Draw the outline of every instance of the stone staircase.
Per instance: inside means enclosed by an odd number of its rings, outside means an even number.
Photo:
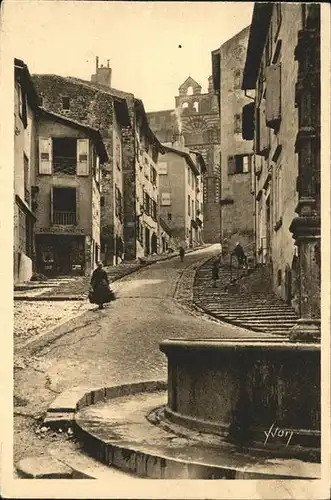
[[[194,304],[215,318],[258,332],[262,332],[274,335],[287,336],[294,325],[298,317],[292,308],[272,292],[270,270],[266,267],[244,270],[231,269],[227,263],[220,267],[217,288],[213,288],[211,275],[214,259],[210,259],[200,267],[195,276],[194,291]]]

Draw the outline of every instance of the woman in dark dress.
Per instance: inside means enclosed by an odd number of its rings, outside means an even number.
[[[97,268],[93,271],[91,279],[91,285],[93,292],[91,297],[90,295],[90,301],[99,305],[99,309],[103,309],[103,304],[110,302],[115,299],[114,293],[110,290],[109,285],[109,280],[106,272],[103,268],[102,262],[97,262]]]

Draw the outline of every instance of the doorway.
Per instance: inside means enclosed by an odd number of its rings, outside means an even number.
[[[150,232],[149,228],[146,227],[145,230],[145,255],[150,255]]]
[[[157,252],[157,237],[155,233],[153,233],[151,240],[151,252],[152,254],[156,254]]]

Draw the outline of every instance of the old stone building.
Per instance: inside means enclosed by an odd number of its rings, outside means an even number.
[[[136,217],[136,257],[141,257],[145,255],[154,254],[164,251],[160,235],[158,199],[159,181],[158,163],[159,153],[163,154],[164,150],[149,126],[143,103],[141,100],[135,99],[135,134],[136,168],[135,177],[136,195],[135,199],[136,203],[135,209]]]
[[[203,205],[204,225],[203,232],[205,242],[218,242],[220,238],[220,167],[219,149],[220,134],[217,98],[213,88],[212,77],[209,78],[208,93],[203,93],[200,85],[193,78],[188,77],[179,88],[179,95],[175,97],[174,111],[168,110],[148,113],[149,125],[162,143],[175,143],[181,134],[184,138],[186,147],[200,153],[203,157],[206,167],[206,172],[203,179],[204,189],[204,200]]]
[[[36,242],[37,270],[45,275],[89,274],[94,268],[100,257],[100,195],[102,166],[108,159],[106,151],[99,131],[68,118],[40,109],[38,113],[36,132],[38,148],[38,161],[36,161],[36,186],[38,192],[36,214]]]
[[[30,279],[35,268],[35,250],[34,237],[36,216],[35,209],[36,184],[34,167],[36,154],[35,142],[36,126],[36,114],[38,107],[38,97],[27,66],[23,61],[15,59],[14,121],[15,126],[14,135],[14,204],[14,282],[26,281]]]
[[[96,71],[91,78],[91,82],[71,77],[66,78],[55,75],[35,75],[34,79],[43,101],[43,106],[47,109],[99,129],[106,147],[109,160],[104,166],[102,177],[101,218],[101,257],[106,264],[118,264],[122,259],[131,260],[135,259],[142,253],[151,253],[152,242],[142,247],[141,228],[138,222],[140,211],[140,205],[145,203],[140,198],[140,168],[138,167],[140,150],[139,140],[148,141],[149,150],[145,152],[152,163],[158,156],[160,144],[149,127],[145,111],[141,101],[134,98],[133,94],[120,91],[111,87],[111,70],[108,60],[106,66],[100,65],[97,57],[96,64]],[[144,218],[150,219],[143,224],[150,224],[149,232],[151,239],[154,233],[158,235],[153,218],[145,212]],[[159,244],[155,245],[155,239],[153,236],[153,251]]]
[[[193,247],[203,243],[202,236],[202,230],[203,218],[201,214],[201,183],[200,179],[205,170],[205,166],[204,161],[200,153],[191,153],[179,143],[175,143],[176,148],[168,146],[164,146],[165,153],[159,163],[159,185],[160,207],[160,218],[170,230],[171,238],[171,242],[174,247],[184,246],[185,247]]]
[[[247,254],[254,253],[254,235],[253,212],[252,179],[251,175],[253,156],[253,141],[242,139],[242,107],[248,103],[252,103],[252,98],[245,95],[241,87],[250,27],[248,26],[223,44],[220,48],[212,52],[212,61],[214,88],[218,98],[220,113],[221,180],[220,192],[221,234],[221,240],[227,239],[230,247],[234,246],[235,242],[239,241],[245,248]]]
[[[295,308],[300,315],[300,319],[294,330],[294,337],[318,336],[320,320],[320,57],[319,53],[320,33],[320,8],[318,4],[257,3],[254,8],[243,81],[243,90],[255,90],[256,95],[253,113],[246,108],[243,132],[246,139],[254,139],[255,158],[254,183],[257,259],[261,262],[271,262],[274,291]]]
[[[96,74],[93,78],[93,82],[55,75],[34,75],[33,78],[44,108],[54,113],[59,114],[83,124],[99,130],[107,151],[108,160],[104,166],[102,174],[101,223],[101,258],[108,264],[115,264],[124,257],[126,230],[125,226],[128,209],[124,202],[124,196],[126,177],[131,174],[134,164],[134,141],[132,137],[132,126],[134,113],[133,104],[133,95],[122,92],[105,85],[106,82],[110,83],[111,68],[99,67],[97,62]],[[129,129],[129,139],[125,134]]]

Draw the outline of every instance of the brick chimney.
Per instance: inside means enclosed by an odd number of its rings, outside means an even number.
[[[107,66],[105,68],[103,65],[99,66],[99,58],[97,55],[96,60],[96,73],[92,75],[91,76],[91,82],[97,83],[108,87],[111,87],[111,82],[112,70],[109,65],[110,61],[108,58],[107,62]]]

